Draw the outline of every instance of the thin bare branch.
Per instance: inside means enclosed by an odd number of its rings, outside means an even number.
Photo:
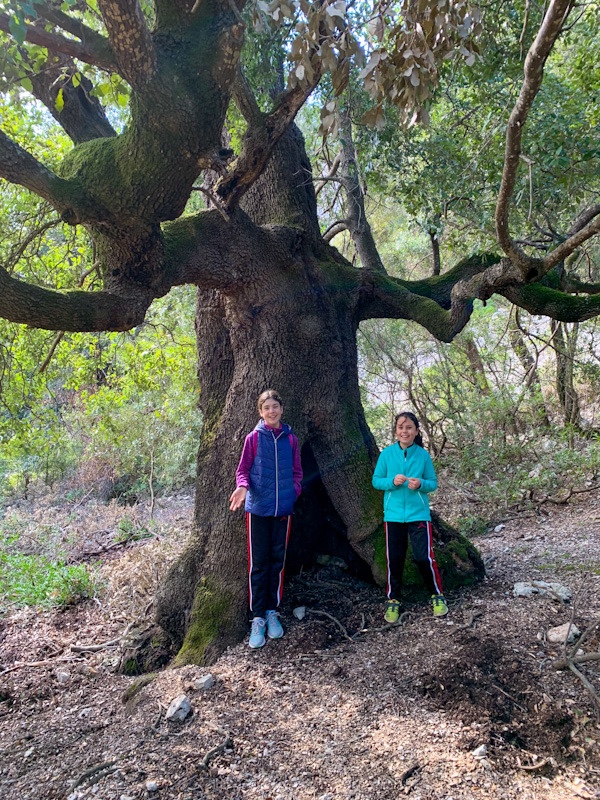
[[[513,194],[521,151],[521,145],[523,130],[535,98],[541,86],[545,63],[563,27],[565,21],[574,4],[572,0],[552,0],[545,15],[537,35],[527,55],[524,70],[524,77],[520,93],[509,119],[506,136],[504,168],[496,208],[495,216],[498,241],[502,249],[514,264],[524,275],[530,271],[534,261],[520,249],[511,238],[509,230],[509,216],[510,202]]]
[[[341,161],[341,155],[338,151],[327,173],[314,183],[315,193],[318,196],[321,191],[327,183],[335,177],[339,168]]]
[[[322,235],[324,241],[328,242],[332,240],[337,234],[342,232],[348,230],[348,220],[338,220],[331,224]]]
[[[348,228],[361,262],[362,268],[376,272],[386,272],[380,256],[368,221],[366,216],[364,198],[365,192],[360,180],[358,163],[353,141],[351,116],[347,108],[340,112],[340,166],[339,173],[345,190],[348,209]]]
[[[250,85],[240,66],[238,67],[236,79],[232,87],[232,93],[234,101],[240,112],[246,121],[252,125],[258,125],[263,115]]]

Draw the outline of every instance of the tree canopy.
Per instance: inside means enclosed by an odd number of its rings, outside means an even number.
[[[197,0],[146,3],[92,1],[69,3],[7,3],[2,14],[4,92],[14,111],[4,105],[0,147],[0,175],[43,199],[67,226],[84,228],[93,244],[89,278],[78,291],[52,291],[52,268],[44,281],[22,281],[18,257],[1,268],[0,314],[7,319],[53,330],[124,330],[141,322],[151,302],[183,282],[220,289],[244,278],[235,254],[245,236],[237,212],[246,193],[263,172],[275,146],[318,86],[321,134],[339,135],[345,173],[337,173],[350,198],[346,222],[360,253],[363,271],[357,283],[363,297],[362,315],[413,318],[442,340],[450,340],[466,323],[473,298],[487,299],[496,291],[527,310],[566,320],[582,320],[598,313],[597,286],[561,268],[567,258],[583,249],[600,230],[599,205],[595,202],[597,157],[592,36],[598,20],[598,5],[566,2],[489,7],[486,14],[466,2],[305,3],[288,0],[252,3]],[[384,186],[404,198],[431,229],[452,210],[475,224],[478,213],[486,255],[460,262],[441,277],[415,283],[388,276],[365,220],[359,179],[353,180],[352,123],[372,123],[380,134],[370,162]],[[31,95],[51,113],[74,144],[61,150],[44,141],[44,127],[34,123],[39,110]],[[209,198],[211,209],[189,214],[189,200],[199,188]],[[541,91],[548,59],[553,59],[550,79]],[[444,115],[455,121],[441,131],[439,122]],[[264,72],[268,61],[280,85]],[[210,190],[198,182],[211,173]],[[530,231],[544,227],[535,242]],[[504,154],[493,145],[504,139]],[[431,121],[430,133],[419,125]]]

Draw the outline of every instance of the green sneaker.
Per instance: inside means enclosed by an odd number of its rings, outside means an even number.
[[[445,599],[443,595],[432,595],[433,617],[441,617],[445,616],[448,612],[448,608]]]
[[[389,599],[386,604],[386,608],[384,616],[385,621],[389,623],[394,623],[398,621],[399,617],[400,609],[400,602],[394,599]]]

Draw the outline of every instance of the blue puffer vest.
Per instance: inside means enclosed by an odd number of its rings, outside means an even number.
[[[296,496],[293,479],[293,459],[290,435],[292,428],[283,422],[281,431],[277,434],[267,427],[261,418],[255,429],[258,433],[256,454],[250,472],[250,487],[246,497],[245,510],[260,516],[282,516],[292,514]]]

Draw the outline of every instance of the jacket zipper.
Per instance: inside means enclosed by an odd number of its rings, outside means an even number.
[[[406,507],[407,497],[406,493],[404,493],[403,496],[404,513],[404,517],[406,520],[407,512]],[[404,466],[404,471],[406,470],[407,456],[407,449],[403,449],[402,451],[403,453],[405,465]],[[407,483],[405,481],[406,485],[407,490],[408,488]]]
[[[274,516],[278,516],[278,454],[277,441],[279,437],[276,437],[274,433],[272,433],[274,443],[275,453],[275,487],[276,491],[275,496],[275,511]]]

